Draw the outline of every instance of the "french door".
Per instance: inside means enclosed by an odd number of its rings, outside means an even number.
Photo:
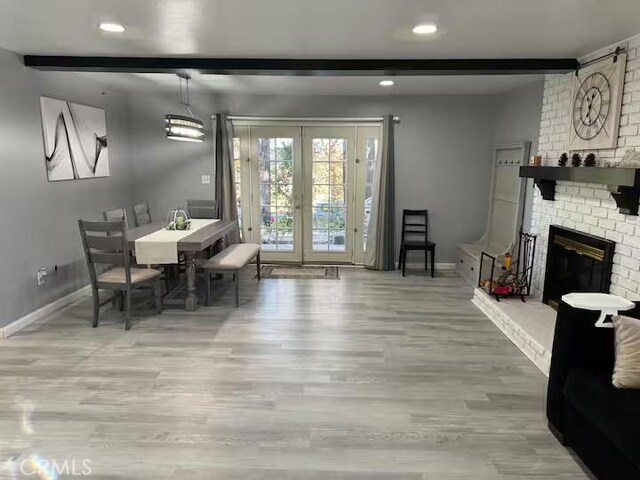
[[[267,262],[298,263],[362,263],[366,246],[366,233],[371,202],[371,188],[381,130],[380,126],[311,125],[234,125],[234,153],[236,164],[236,189],[239,216],[244,237],[249,242],[261,244],[262,258]]]
[[[355,161],[355,129],[346,127],[304,127],[303,132],[304,153],[303,202],[303,262],[330,262],[351,263],[353,259],[353,209],[349,200],[353,197],[352,184],[349,180],[353,176]]]
[[[249,165],[251,170],[250,175],[252,194],[249,206],[252,210],[251,242],[261,244],[262,256],[265,261],[288,262],[301,262],[303,258],[302,241],[302,205],[303,193],[302,180],[303,174],[301,156],[301,132],[299,128],[283,127],[253,127],[250,131]]]

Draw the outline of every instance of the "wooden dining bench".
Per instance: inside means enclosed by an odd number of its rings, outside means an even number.
[[[239,305],[239,295],[240,271],[250,262],[255,258],[257,266],[257,277],[260,282],[261,278],[260,273],[261,268],[260,255],[260,246],[256,244],[245,243],[231,245],[205,262],[199,265],[205,272],[206,298],[206,306],[211,305],[211,275],[217,272],[220,273],[227,271],[232,271],[234,275],[235,291],[235,302],[237,308]]]

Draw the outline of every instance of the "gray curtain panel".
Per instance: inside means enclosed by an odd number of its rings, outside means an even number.
[[[233,158],[233,127],[226,114],[216,114],[214,124],[215,186],[215,194],[217,214],[216,217],[225,220],[238,221],[236,206],[236,199]],[[240,233],[239,228],[227,238],[231,244],[240,242]]]
[[[391,115],[384,117],[383,132],[380,158],[376,165],[374,177],[372,204],[368,228],[367,243],[365,258],[365,266],[370,269],[381,270],[395,270],[395,249],[394,184],[394,121]]]

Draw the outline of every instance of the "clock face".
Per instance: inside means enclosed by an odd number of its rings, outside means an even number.
[[[599,72],[597,72],[588,76],[579,86],[574,100],[573,113],[573,127],[577,136],[584,140],[590,140],[596,137],[603,129],[609,118],[612,94],[610,82],[606,76]]]

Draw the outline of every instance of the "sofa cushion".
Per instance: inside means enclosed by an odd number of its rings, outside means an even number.
[[[615,330],[615,363],[612,381],[615,387],[621,389],[625,388],[636,389],[640,389],[640,320],[622,315],[618,316],[614,316],[612,320]]]
[[[569,373],[565,384],[564,391],[565,398],[589,421],[597,428],[625,455],[640,465],[640,390],[623,390],[617,389],[612,385],[610,373],[605,370],[585,369],[572,369]]]

